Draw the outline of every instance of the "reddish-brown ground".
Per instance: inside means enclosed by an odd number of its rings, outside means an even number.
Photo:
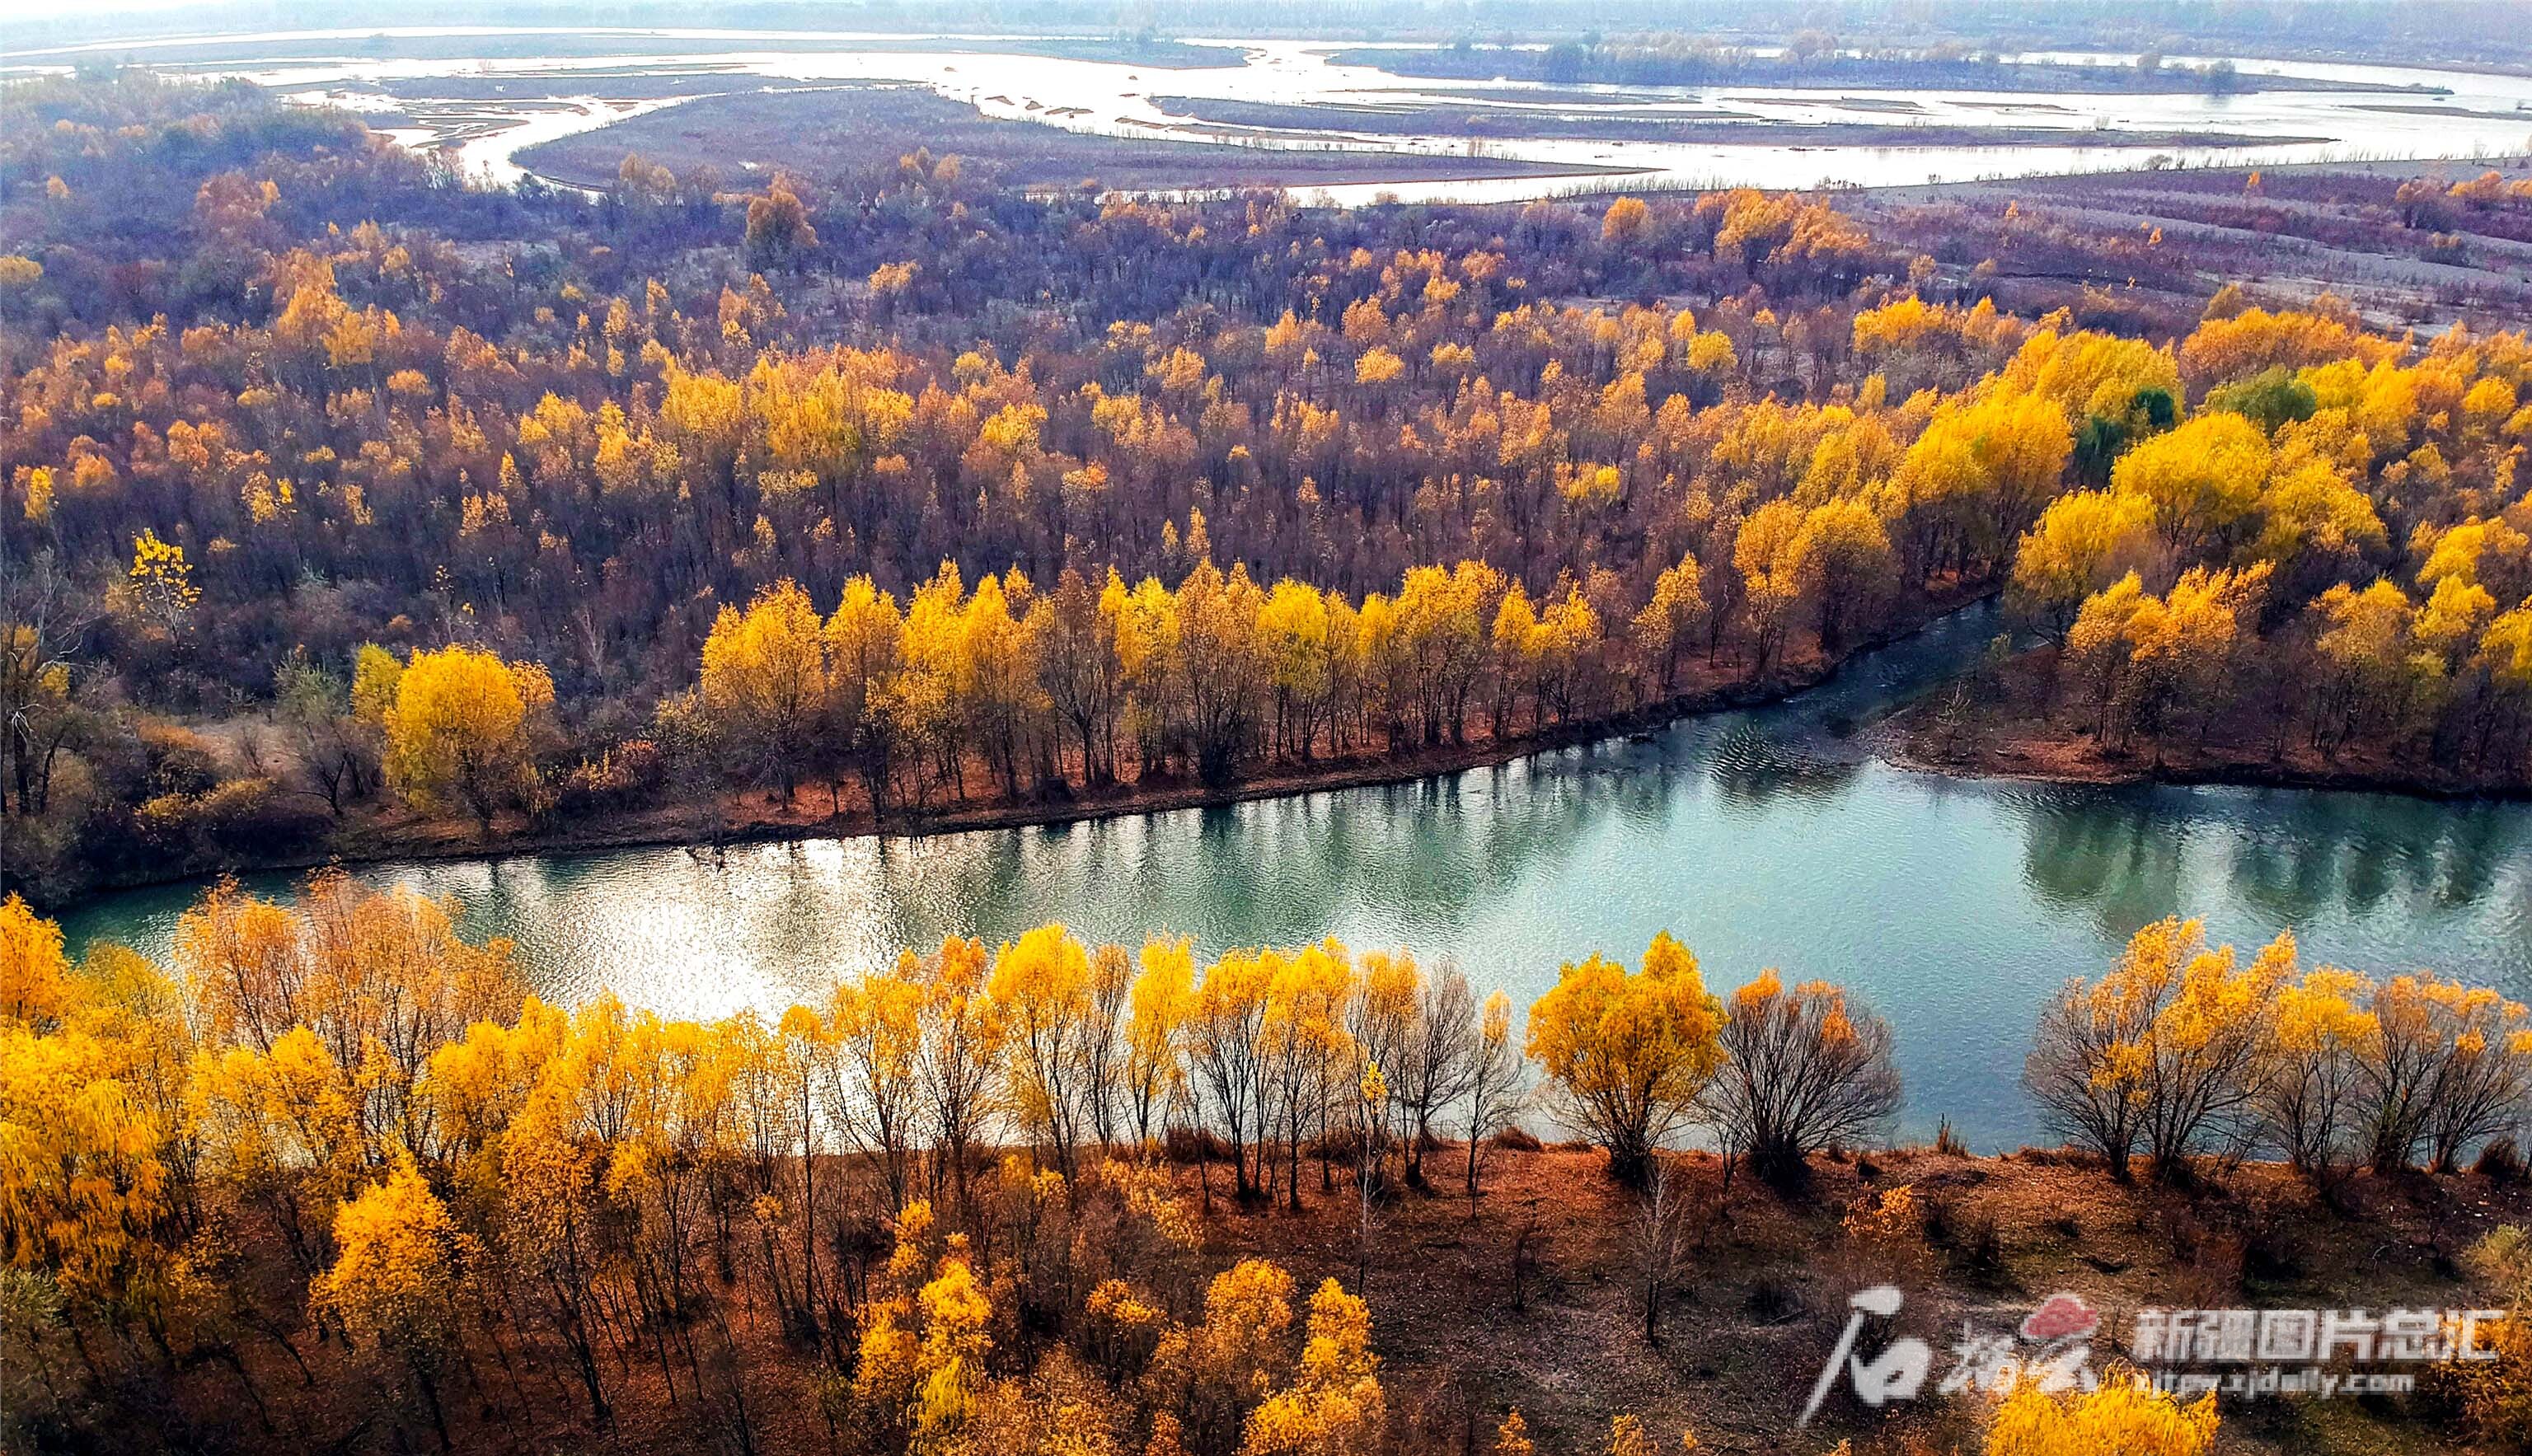
[[[1190,1306],[1206,1277],[1245,1256],[1282,1261],[1304,1292],[1329,1275],[1367,1289],[1398,1450],[1486,1450],[1506,1410],[1521,1409],[1542,1453],[1598,1452],[1613,1414],[1638,1414],[1666,1451],[1691,1428],[1707,1450],[1821,1452],[1850,1437],[1858,1452],[1977,1451],[1985,1397],[1936,1395],[1964,1326],[2002,1335],[2054,1292],[2077,1293],[2103,1316],[2097,1356],[2124,1345],[2138,1308],[2449,1308],[2491,1303],[2461,1271],[2461,1253],[2499,1223],[2532,1221],[2532,1187],[2476,1174],[2354,1178],[2333,1210],[2282,1167],[2211,1170],[2192,1191],[2112,1183],[2096,1164],[2053,1152],[1978,1159],[1914,1148],[1814,1161],[1809,1188],[1788,1198],[1741,1177],[1725,1197],[1717,1159],[1689,1153],[1675,1165],[1683,1255],[1650,1343],[1641,1299],[1643,1197],[1609,1181],[1593,1148],[1489,1149],[1474,1210],[1459,1183],[1466,1148],[1446,1145],[1430,1156],[1431,1185],[1375,1203],[1366,1246],[1353,1191],[1341,1167],[1323,1192],[1316,1163],[1303,1162],[1301,1212],[1233,1204],[1226,1164],[1176,1169],[1189,1204],[1203,1204],[1203,1244],[1176,1297]],[[605,1357],[617,1428],[593,1435],[559,1351],[506,1333],[499,1349],[476,1335],[473,1381],[449,1375],[449,1421],[458,1450],[495,1452],[736,1450],[725,1371],[735,1369],[757,1453],[827,1453],[829,1436],[816,1403],[816,1356],[780,1338],[740,1240],[736,1284],[712,1283],[729,1331],[694,1330],[708,1386],[700,1399],[682,1363],[672,1404],[653,1363]],[[240,1209],[230,1240],[251,1259],[272,1327],[289,1329],[317,1381],[310,1388],[269,1337],[238,1337],[271,1421],[261,1428],[228,1371],[207,1362],[188,1371],[151,1417],[199,1432],[211,1421],[263,1449],[382,1451],[432,1446],[428,1421],[375,1368],[308,1333],[259,1214]],[[2444,1411],[2424,1396],[2226,1405],[2223,1448],[2231,1452],[2401,1453],[2464,1449]],[[1888,1280],[1907,1293],[1892,1332],[1924,1337],[1936,1353],[1926,1394],[1879,1414],[1839,1393],[1808,1432],[1794,1426],[1857,1289]],[[1886,1240],[1859,1240],[1842,1217],[1904,1185],[1916,1208]]]

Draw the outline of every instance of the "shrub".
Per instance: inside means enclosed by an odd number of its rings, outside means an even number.
[[[312,804],[303,803],[280,791],[271,779],[242,778],[219,783],[201,793],[163,793],[145,802],[134,815],[136,836],[159,857],[181,861],[288,854],[317,842],[326,830],[326,817]]]
[[[171,723],[144,723],[136,732],[143,750],[147,788],[156,795],[196,796],[208,792],[218,783],[218,759],[214,744],[204,736]]]
[[[2474,1173],[2495,1183],[2509,1184],[2521,1181],[2525,1171],[2525,1165],[2517,1145],[2512,1138],[2501,1136],[2491,1140],[2482,1149],[2472,1167]]]
[[[594,759],[584,758],[561,776],[555,807],[559,813],[569,816],[618,810],[649,801],[665,779],[665,761],[657,744],[648,739],[634,739],[616,745]]]

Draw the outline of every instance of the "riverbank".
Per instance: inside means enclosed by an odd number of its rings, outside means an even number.
[[[704,802],[667,802],[587,818],[541,825],[515,813],[496,817],[491,836],[479,836],[471,821],[426,815],[384,800],[351,808],[320,844],[294,852],[171,865],[162,872],[127,873],[35,900],[39,909],[57,915],[108,894],[218,875],[410,861],[467,860],[683,845],[705,848],[812,839],[929,836],[966,831],[1065,824],[1423,780],[1656,730],[1699,715],[1765,705],[1824,685],[1857,656],[1907,638],[1994,594],[1982,584],[1925,599],[1887,630],[1856,640],[1833,657],[1808,650],[1759,682],[1716,676],[1666,700],[1591,720],[1558,724],[1497,740],[1480,732],[1467,741],[1400,753],[1271,762],[1233,782],[1214,786],[1186,777],[1129,779],[1097,791],[1068,782],[1053,793],[875,813],[849,785],[833,801],[825,784],[804,783],[788,808],[758,791],[740,791]],[[1695,679],[1709,672],[1700,662],[1683,670]],[[195,725],[217,733],[224,725]]]
[[[2220,72],[2173,64],[2146,69],[2132,64],[2082,65],[2053,62],[1824,55],[1803,58],[1711,52],[1675,53],[1651,48],[1616,45],[1521,48],[1494,45],[1408,48],[1371,43],[1332,51],[1335,65],[1375,67],[1399,77],[1485,82],[1512,81],[1650,86],[1711,86],[1946,90],[2052,94],[2246,94],[2264,91],[2434,94],[2441,88],[2418,84],[2283,75],[2236,68],[2228,59]]]
[[[2268,135],[2187,128],[2107,129],[2018,125],[1973,126],[1907,120],[1880,123],[1778,119],[1728,110],[1656,116],[1561,113],[1427,101],[1377,104],[1279,103],[1163,94],[1149,98],[1168,114],[1191,118],[1175,129],[1191,134],[1335,141],[1353,140],[1346,134],[1484,139],[1536,139],[1748,145],[1935,147],[2063,145],[2163,149],[2320,144],[2333,140],[2322,135]],[[1912,116],[1924,112],[1920,104],[1848,98],[1835,109]]]
[[[2382,793],[2439,802],[2515,802],[2532,800],[2532,781],[2485,781],[2450,773],[2388,750],[2356,748],[2329,757],[2301,745],[2274,752],[2267,745],[2163,743],[2116,746],[2053,725],[2000,730],[1986,722],[1950,734],[1940,722],[1941,705],[1921,702],[1892,715],[1874,728],[1874,754],[1896,767],[1962,778],[2008,779],[2066,785],[2197,785]]]

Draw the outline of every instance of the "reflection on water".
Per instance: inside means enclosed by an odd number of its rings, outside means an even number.
[[[1855,663],[1833,685],[1772,708],[1695,719],[1645,741],[1605,743],[1416,782],[1065,826],[741,847],[720,863],[674,848],[376,867],[363,873],[458,899],[470,933],[510,935],[543,992],[567,1001],[604,988],[667,1011],[704,1016],[809,995],[834,976],[952,932],[1005,938],[1052,918],[1094,937],[1133,940],[1160,928],[1194,936],[1203,950],[1335,935],[1356,946],[1404,944],[1526,1001],[1551,984],[1558,962],[1600,950],[1634,957],[1663,927],[1693,946],[1716,987],[1736,985],[1768,965],[1856,986],[1895,1022],[1912,1132],[1947,1113],[1978,1144],[2009,1146],[2038,1135],[2015,1081],[2036,1010],[2064,977],[2099,968],[2137,925],[2173,912],[2205,915],[2212,935],[2248,944],[2294,926],[2307,956],[2384,973],[2428,965],[2532,995],[2532,805],[2446,805],[2362,794],[2180,787],[2063,787],[1917,775],[1869,757],[1842,730],[1967,664],[1995,629],[1983,608]],[[74,944],[107,935],[161,953],[190,890],[170,887],[105,899],[67,920]]]

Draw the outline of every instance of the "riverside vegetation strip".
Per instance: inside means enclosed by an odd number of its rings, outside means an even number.
[[[591,1438],[641,1451],[728,1437],[760,1450],[1039,1452],[1050,1422],[1087,1450],[1228,1452],[1424,1450],[1482,1427],[1575,1450],[1648,1425],[1720,1442],[1779,1439],[1801,1392],[1782,1373],[1820,1361],[1855,1287],[1897,1280],[1928,1336],[2076,1289],[2098,1308],[2277,1301],[2502,1308],[2522,1286],[2526,1178],[2510,1138],[2532,1087],[2525,1008],[2424,973],[2375,980],[2301,960],[2290,935],[2245,958],[2175,920],[2147,926],[2097,980],[2072,981],[2036,1027],[2027,1082],[2073,1147],[1978,1159],[1941,1135],[1932,1148],[1873,1146],[1899,1092],[1888,1023],[1838,986],[1764,976],[1718,1000],[1685,946],[1658,935],[1635,967],[1597,955],[1569,965],[1525,1016],[1403,951],[1245,948],[1198,964],[1183,938],[1087,946],[1053,924],[995,947],[954,936],[771,1016],[675,1021],[604,995],[570,1012],[528,997],[505,942],[467,944],[432,902],[319,874],[289,904],[215,889],[188,913],[168,967],[106,944],[68,964],[55,926],[0,901],[0,1231],[18,1314],[0,1331],[23,1384],[6,1414],[13,1439],[155,1451],[232,1440],[363,1440],[373,1428],[484,1451]],[[2215,1403],[2130,1394],[2113,1382],[2099,1395],[1946,1391],[1881,1414],[1840,1400],[1824,1432],[2039,1456],[2047,1431],[2178,1432],[2172,1451],[2210,1451]],[[2238,1449],[2369,1450],[2413,1432],[2500,1442],[2522,1422],[2516,1320],[2485,1327],[2496,1363],[2435,1364],[2410,1397],[2224,1422]],[[1588,1139],[1548,1150],[1518,1124],[1541,1115]],[[1665,1149],[1696,1129],[1727,1155]]]
[[[1174,205],[1013,196],[948,153],[731,194],[709,172],[627,158],[601,199],[465,190],[342,116],[133,76],[13,85],[7,279],[17,309],[53,329],[12,335],[16,417],[0,436],[13,532],[0,777],[11,820],[8,880],[38,892],[355,851],[382,812],[567,843],[573,825],[681,804],[707,831],[733,792],[909,821],[1173,784],[1307,781],[1324,759],[1418,758],[1628,720],[1683,695],[1743,691],[1996,586],[2043,625],[2097,643],[2101,726],[2143,746],[2194,734],[2323,653],[2337,696],[2289,700],[2258,721],[2330,743],[2417,749],[2458,787],[2518,783],[2528,746],[2521,336],[2489,326],[2394,338],[2334,302],[2222,289],[2195,309],[2175,298],[2180,243],[2150,228],[2099,247],[2086,266],[2160,268],[2157,295],[2092,284],[2034,317],[1982,297],[1989,270],[1892,246],[1830,200],[1744,192],[1582,205],[1309,211],[1274,196]],[[2406,217],[2511,216],[2524,189],[2503,175],[2400,185]],[[2008,256],[2028,226],[2009,205],[1989,224]]]

